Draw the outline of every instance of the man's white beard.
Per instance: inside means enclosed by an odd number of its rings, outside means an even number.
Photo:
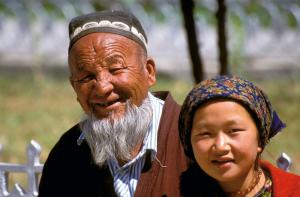
[[[99,120],[92,115],[87,117],[80,122],[80,129],[84,132],[85,138],[92,151],[92,155],[96,164],[101,167],[105,164],[106,160],[114,158],[120,161],[126,162],[132,159],[132,151],[139,143],[143,143],[146,134],[151,124],[152,118],[152,109],[151,104],[149,98],[146,98],[140,106],[133,105],[129,100],[126,103],[126,107],[125,114],[120,117],[113,113],[107,118]]]

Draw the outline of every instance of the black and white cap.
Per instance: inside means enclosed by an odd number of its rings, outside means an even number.
[[[70,37],[69,50],[70,50],[74,43],[82,37],[88,34],[98,32],[112,33],[124,36],[130,39],[135,41],[139,44],[147,51],[147,38],[144,30],[138,19],[131,13],[117,10],[113,11],[103,11],[95,12],[75,17],[70,21],[69,26],[69,39]]]

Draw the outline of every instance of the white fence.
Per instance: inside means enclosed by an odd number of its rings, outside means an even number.
[[[39,162],[40,156],[41,148],[39,144],[33,140],[31,140],[31,141],[27,148],[27,163],[22,165],[22,164],[5,163],[1,162],[0,163],[0,197],[17,197],[21,196],[30,197],[34,197],[38,195],[38,189],[39,175],[42,171],[43,166],[44,165]],[[11,192],[8,191],[9,185],[8,186],[8,181],[9,173],[23,173],[27,174],[27,182],[28,184],[27,189],[22,188],[18,183],[15,184]],[[1,148],[0,146],[0,150],[1,152]]]
[[[36,197],[38,194],[39,175],[41,174],[44,165],[39,162],[40,156],[41,148],[39,144],[32,139],[27,148],[27,164],[20,164],[6,163],[0,162],[0,197],[18,197],[22,196],[27,197]],[[7,190],[9,189],[8,180],[9,173],[21,173],[19,172],[27,174],[27,181],[28,185],[27,189],[22,188],[18,183],[15,184],[11,192]],[[277,160],[277,166],[283,170],[288,171],[291,165],[291,159],[283,152]],[[0,145],[0,153],[1,151],[1,143]]]

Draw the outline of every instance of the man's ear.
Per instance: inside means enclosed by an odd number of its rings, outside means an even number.
[[[148,57],[146,63],[146,69],[148,77],[148,84],[150,88],[152,86],[155,85],[156,81],[156,67],[155,63],[153,59]]]

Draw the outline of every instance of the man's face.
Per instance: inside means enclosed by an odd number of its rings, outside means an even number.
[[[80,38],[72,47],[69,54],[69,65],[71,73],[71,83],[77,95],[77,99],[86,113],[95,115],[99,119],[111,117],[110,115],[121,116],[124,114],[126,100],[130,99],[133,104],[139,106],[146,97],[149,87],[153,85],[156,81],[155,74],[155,65],[152,59],[148,59],[143,52],[142,47],[135,42],[123,36],[109,33],[93,33]]]

